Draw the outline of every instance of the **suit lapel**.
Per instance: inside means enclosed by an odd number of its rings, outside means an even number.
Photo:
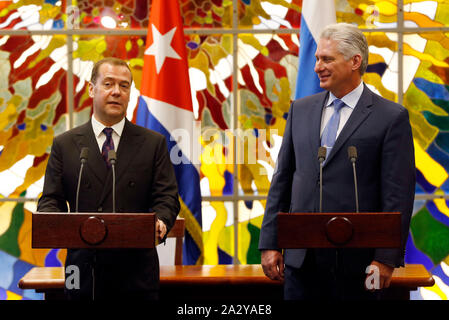
[[[76,143],[80,152],[83,147],[87,147],[89,150],[89,154],[87,163],[87,167],[92,171],[94,176],[98,179],[99,183],[103,185],[108,173],[107,168],[99,150],[99,147],[93,131],[91,121],[88,121],[85,125],[81,126],[79,130],[74,137]]]
[[[143,141],[144,137],[140,134],[135,125],[126,120],[122,136],[120,140],[119,146],[117,152],[116,176],[118,181],[121,179],[129,166],[133,158],[135,158],[141,148]]]
[[[331,161],[334,156],[344,144],[353,133],[363,122],[369,115],[371,111],[370,107],[372,106],[372,94],[370,90],[364,84],[364,89],[362,94],[357,104],[348,120],[342,130],[338,136],[332,149],[325,163],[325,166]]]
[[[324,92],[321,94],[317,95],[317,97],[312,103],[309,120],[311,129],[310,134],[310,140],[311,154],[316,155],[321,144],[320,131],[322,114],[325,102],[327,102],[328,92]],[[319,164],[316,160],[316,169],[319,169]]]

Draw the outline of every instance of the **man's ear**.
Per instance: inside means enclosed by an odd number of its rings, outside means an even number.
[[[94,97],[93,90],[94,90],[94,86],[91,81],[90,83],[89,81],[88,87],[89,95],[92,99]]]
[[[360,54],[357,54],[352,57],[353,64],[352,69],[354,71],[360,69],[362,62],[362,58]]]

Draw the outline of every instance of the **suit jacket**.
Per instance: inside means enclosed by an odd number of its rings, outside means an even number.
[[[172,227],[180,208],[175,173],[169,158],[165,137],[160,134],[136,125],[126,120],[116,155],[116,211],[139,213],[155,212],[157,217],[165,223],[168,230]],[[61,134],[54,139],[46,171],[43,193],[38,203],[38,211],[61,212],[75,211],[76,191],[80,166],[79,153],[83,147],[89,147],[89,158],[83,170],[79,198],[79,212],[112,212],[112,172],[108,170],[100,152],[90,121],[85,124]],[[92,284],[91,270],[94,260],[96,268],[95,283],[96,296],[105,296],[110,294],[157,291],[159,284],[159,264],[156,249],[112,249],[104,250],[68,249],[66,265],[76,265],[80,268],[81,276],[80,282],[81,290],[67,290],[67,294],[73,298],[90,297]]]
[[[401,249],[377,249],[369,253],[372,259],[394,266],[403,265],[405,248],[413,206],[415,185],[414,151],[412,134],[407,110],[398,104],[387,100],[372,92],[365,85],[363,92],[350,117],[338,137],[323,166],[323,212],[355,212],[355,198],[352,165],[348,159],[347,150],[349,146],[356,146],[358,153],[356,168],[358,184],[359,210],[363,212],[401,212],[402,244]],[[270,187],[260,236],[259,249],[278,249],[277,244],[277,212],[319,212],[319,163],[317,159],[317,153],[320,146],[320,132],[322,111],[329,92],[322,92],[317,94],[294,101],[291,106],[281,147]],[[285,264],[299,268],[304,260],[305,249],[285,250]]]

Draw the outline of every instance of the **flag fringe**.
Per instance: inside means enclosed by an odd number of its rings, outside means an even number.
[[[185,220],[186,229],[189,233],[196,244],[200,251],[200,254],[196,262],[196,265],[202,265],[204,261],[204,255],[202,235],[202,229],[198,222],[184,202],[180,196],[179,199],[181,206],[179,217],[184,218]]]

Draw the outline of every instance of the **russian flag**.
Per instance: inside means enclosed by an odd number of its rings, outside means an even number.
[[[303,0],[302,7],[302,11],[300,29],[300,35],[299,64],[295,94],[295,98],[297,99],[314,94],[323,90],[319,85],[319,81],[318,77],[314,71],[315,61],[315,54],[321,31],[328,25],[336,23],[336,17],[334,0]]]
[[[163,134],[166,138],[171,159],[175,169],[179,192],[181,205],[180,217],[184,217],[186,224],[186,231],[183,250],[183,264],[202,264],[203,254],[201,219],[201,201],[199,169],[194,165],[200,162],[196,159],[193,151],[199,142],[194,140],[195,119],[194,118],[182,20],[178,0],[153,0],[151,8],[146,45],[140,96],[136,116],[136,124],[143,126]]]

